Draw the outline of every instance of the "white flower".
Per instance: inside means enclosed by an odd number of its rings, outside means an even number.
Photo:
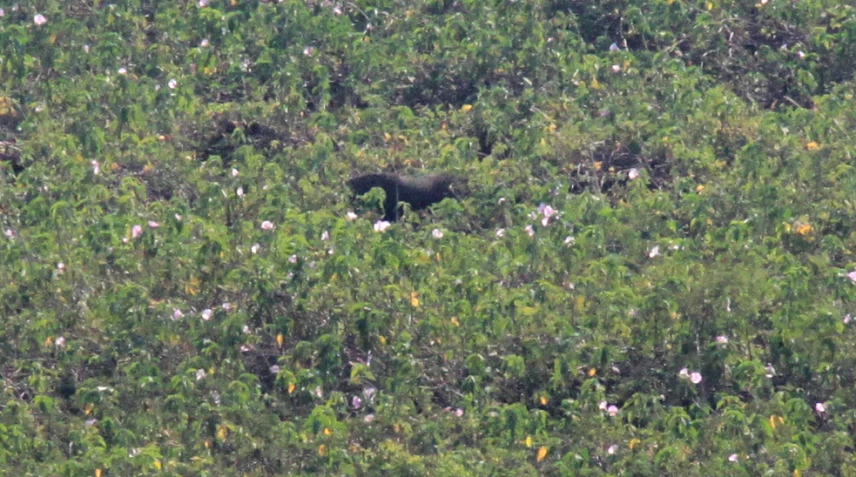
[[[313,48],[315,47],[308,46],[304,48],[303,52],[304,56],[306,56],[308,57],[312,55],[315,49]]]
[[[124,67],[120,67],[117,71],[118,74],[121,75],[126,75],[127,73],[127,69]]]
[[[567,236],[564,241],[564,245],[569,246],[573,245],[575,242],[575,237],[571,236]]]
[[[457,408],[455,411],[455,415],[458,417],[462,417],[464,414],[464,410],[461,408]]]
[[[611,68],[614,73],[617,73],[621,71],[621,69],[620,65],[616,64],[613,64]]]
[[[638,169],[634,168],[633,168],[628,171],[628,177],[630,180],[634,180],[638,178],[639,177],[639,173]]]
[[[599,409],[605,411],[607,410],[608,406],[608,405],[607,401],[601,401],[599,404]]]
[[[379,221],[375,223],[373,227],[375,232],[383,232],[389,228],[391,224],[387,221]]]
[[[826,411],[826,407],[824,403],[822,403],[818,402],[817,404],[816,402],[815,408],[816,412],[821,413],[825,413]]]
[[[738,455],[736,454],[732,454],[728,457],[728,461],[730,462],[734,462],[734,463],[738,462]]]
[[[321,239],[322,241],[326,241],[329,240],[329,233],[328,231],[324,231],[321,235]]]
[[[272,365],[269,369],[272,374],[278,374],[280,371],[280,367],[277,365]]]
[[[211,309],[204,309],[201,313],[201,317],[203,321],[209,321],[211,318],[213,313]]]
[[[100,167],[99,163],[95,160],[93,160],[92,159],[91,164],[93,168],[93,172],[95,175],[99,175],[100,173]]]
[[[254,254],[258,253],[260,246],[258,243],[256,243],[251,246],[251,252]]]
[[[235,177],[239,176],[240,173],[239,172],[236,168],[232,168],[231,170],[231,174],[234,178]]]
[[[264,230],[272,230],[274,227],[273,223],[267,220],[262,222],[261,227]]]
[[[87,52],[87,55],[90,51],[90,46],[89,44],[85,44],[83,48],[86,54]]]
[[[496,231],[496,236],[497,238],[501,238],[504,237],[505,233],[505,229],[503,228],[501,228]]]
[[[527,225],[524,230],[530,236],[528,237],[533,237],[534,235],[534,230],[531,224],[529,225]]]
[[[3,232],[6,237],[11,239],[15,237],[15,231],[12,229],[7,229]]]
[[[236,193],[238,197],[242,197],[244,196],[244,192],[243,187],[238,187],[236,191]]]
[[[851,320],[851,313],[850,315],[849,313],[844,316],[842,321],[843,321],[844,324],[849,324]]]
[[[729,342],[728,337],[724,335],[721,335],[716,337],[716,343],[721,344],[726,344]]]
[[[224,302],[221,306],[221,307],[224,311],[228,311],[232,309],[232,305],[228,302]]]
[[[358,216],[354,213],[352,211],[348,211],[345,216],[347,221],[352,221],[356,219],[357,219]]]
[[[176,213],[175,216],[175,217],[177,221],[181,221],[183,218],[184,217],[180,214]]]
[[[204,378],[205,378],[206,374],[205,370],[200,368],[200,369],[197,370],[196,375],[196,380],[198,381]]]
[[[800,59],[804,59],[806,55],[803,51],[802,52],[801,50],[797,52],[797,54]]]
[[[44,25],[47,21],[47,19],[44,15],[40,14],[38,14],[34,16],[34,21],[35,25],[40,26]]]
[[[608,447],[607,452],[610,455],[614,455],[617,450],[617,445],[612,445]]]
[[[659,247],[660,246],[654,246],[649,252],[648,254],[649,258],[653,258],[659,255],[660,254]]]
[[[65,262],[58,262],[57,265],[57,269],[60,271],[64,271],[64,270],[66,267],[64,263]]]
[[[198,0],[198,6],[201,8],[207,7],[209,3],[209,0]]]
[[[364,422],[369,423],[373,422],[374,418],[374,416],[373,414],[369,414],[364,417]]]
[[[209,40],[209,39],[206,38],[200,41],[200,47],[208,47],[210,43]]]
[[[682,368],[679,372],[679,377],[685,378],[689,378],[689,373],[687,368]]]
[[[168,87],[171,89],[175,89],[177,86],[177,81],[174,79],[170,79],[168,82]]]
[[[132,227],[132,238],[137,238],[141,235],[142,231],[142,227],[137,224]]]
[[[297,262],[298,258],[296,254],[292,254],[294,255],[289,256],[289,258],[287,259],[289,263],[295,264]]]
[[[432,230],[432,235],[435,239],[439,239],[443,238],[444,234],[443,233],[440,229],[436,228]]]
[[[55,342],[55,346],[60,347],[64,346],[65,344],[65,338],[62,336],[60,336],[56,338]]]

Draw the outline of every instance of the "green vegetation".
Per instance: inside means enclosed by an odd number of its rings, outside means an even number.
[[[260,475],[855,476],[856,420],[856,272],[856,101],[856,8],[839,0],[502,0],[298,0],[270,1],[32,0],[0,9],[0,470],[17,476]],[[443,171],[469,177],[469,194],[376,232],[382,198],[375,192],[354,202],[344,182],[357,173]]]

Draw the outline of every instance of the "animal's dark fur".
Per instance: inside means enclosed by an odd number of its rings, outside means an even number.
[[[386,199],[384,205],[384,220],[395,221],[402,215],[398,202],[407,202],[413,210],[423,209],[446,198],[455,198],[456,196],[453,184],[460,180],[454,176],[443,173],[421,177],[402,176],[395,174],[386,173],[384,174],[370,174],[357,177],[348,181],[349,187],[358,195],[363,195],[375,187],[382,188],[386,194]]]

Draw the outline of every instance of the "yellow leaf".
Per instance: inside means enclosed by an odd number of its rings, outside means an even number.
[[[53,339],[52,337],[48,337],[47,339],[46,337],[45,344],[44,342],[45,347],[49,347],[53,345]]]
[[[103,472],[101,468],[96,468],[94,473],[95,477],[102,477]]]
[[[630,440],[628,446],[631,450],[642,441],[638,440],[640,439],[634,438]]]
[[[279,333],[276,337],[276,341],[279,347],[282,347],[284,341],[284,337],[282,333]]]
[[[290,394],[295,390],[296,386],[295,384],[290,382],[289,384],[288,382],[288,393]]]
[[[540,447],[537,453],[537,457],[536,458],[537,462],[541,462],[547,455],[549,449],[545,446],[541,446],[543,447]]]
[[[325,427],[323,430],[323,434],[327,436],[329,436],[333,433],[332,432],[329,428]]]
[[[546,396],[542,396],[541,395],[540,400],[541,405],[545,406],[547,405],[549,401],[547,397]]]
[[[592,377],[596,376],[597,372],[596,368],[591,368],[588,372],[588,376],[591,377]]]
[[[574,301],[575,309],[578,313],[584,311],[585,307],[585,297],[583,296],[577,296]]]
[[[709,11],[713,9],[713,4],[711,2],[707,2],[705,5],[706,9]]]
[[[598,161],[593,163],[594,168],[596,171],[600,171],[602,169],[603,163],[602,161]]]
[[[700,194],[702,193],[705,187],[703,186],[705,185],[698,185],[696,188],[696,192]]]
[[[378,338],[379,341],[381,345],[385,345],[386,343],[386,339],[383,335],[379,335]]]
[[[318,455],[321,456],[325,456],[327,451],[327,449],[326,444],[321,444],[318,448]]]
[[[459,321],[457,317],[452,317],[451,319],[451,323],[455,326],[460,326],[460,325]]]
[[[809,150],[815,150],[819,148],[819,144],[817,142],[811,141],[812,142],[808,142],[805,147]]]
[[[812,227],[810,224],[806,223],[804,224],[799,224],[796,230],[796,233],[800,235],[806,235],[812,231]]]
[[[413,308],[418,308],[420,305],[420,301],[418,296],[418,292],[412,291],[410,295],[411,306],[415,307]]]
[[[524,442],[525,446],[531,448],[533,444],[533,440],[531,436],[527,436]]]
[[[92,412],[94,408],[94,404],[92,403],[87,403],[84,407],[84,411],[85,415],[90,415]]]
[[[221,425],[219,426],[218,426],[216,435],[218,439],[222,440],[226,440],[228,430],[227,429],[225,425]]]
[[[162,465],[161,461],[156,459],[153,464],[155,468],[155,469],[160,470],[162,469]]]
[[[200,279],[197,277],[191,277],[187,284],[185,286],[185,292],[190,295],[195,295],[199,292],[200,284]]]
[[[470,111],[471,109],[472,111],[473,106],[469,104],[464,104],[460,109],[461,112],[465,113]]]
[[[592,78],[590,86],[593,89],[600,89],[600,85],[597,79],[596,78]]]
[[[783,418],[779,416],[775,415],[771,415],[769,419],[769,420],[771,427],[775,429],[779,424],[783,424],[784,422]]]

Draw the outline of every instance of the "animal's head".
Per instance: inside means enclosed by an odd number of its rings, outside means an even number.
[[[459,198],[465,194],[466,190],[466,182],[465,178],[446,173],[441,173],[433,178],[433,190],[444,198]]]

